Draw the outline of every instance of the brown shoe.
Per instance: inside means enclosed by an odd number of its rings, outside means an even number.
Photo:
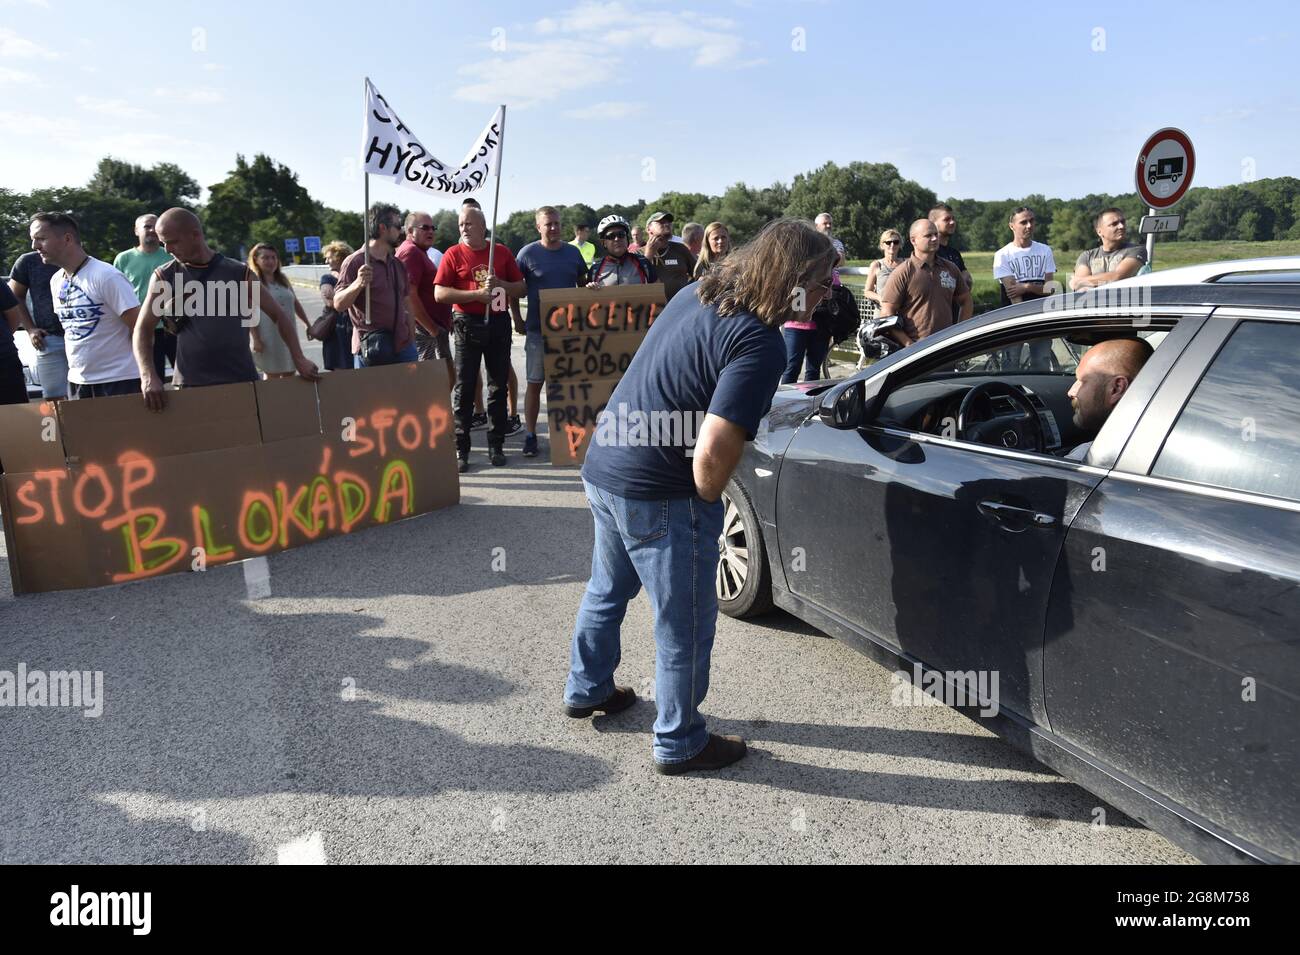
[[[637,695],[631,687],[616,687],[614,693],[603,703],[587,707],[575,707],[566,704],[564,710],[567,716],[574,718],[584,718],[592,716],[595,712],[599,711],[609,715],[622,711],[633,705],[637,700]]]
[[[696,756],[684,761],[672,763],[655,762],[655,770],[661,774],[676,775],[694,771],[713,771],[735,763],[747,754],[747,746],[740,736],[723,736],[711,733],[705,747]]]

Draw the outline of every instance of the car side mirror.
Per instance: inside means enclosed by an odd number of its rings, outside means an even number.
[[[867,379],[848,382],[828,392],[820,405],[818,414],[824,424],[837,430],[854,430],[870,423],[878,412],[888,373],[875,375]]]
[[[862,425],[863,399],[861,382],[854,382],[845,387],[835,390],[828,394],[819,409],[819,416],[826,425],[837,430],[854,430]]]

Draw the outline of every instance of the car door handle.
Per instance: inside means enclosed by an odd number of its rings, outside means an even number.
[[[1001,523],[1007,521],[1022,524],[1027,522],[1033,526],[1041,528],[1049,528],[1056,525],[1057,520],[1053,515],[1007,504],[989,499],[979,501],[977,506],[981,512],[996,519]]]

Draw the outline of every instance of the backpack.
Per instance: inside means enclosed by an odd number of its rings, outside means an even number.
[[[854,337],[860,324],[857,300],[845,285],[832,286],[831,293],[824,298],[814,311],[812,320],[823,334],[829,333],[832,343],[836,344]]]

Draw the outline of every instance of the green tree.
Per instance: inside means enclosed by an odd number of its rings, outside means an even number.
[[[567,241],[573,239],[575,225],[586,223],[594,229],[598,223],[599,219],[596,212],[591,206],[581,203],[577,203],[559,208],[561,218],[562,236]]]
[[[198,182],[173,163],[158,163],[153,166],[151,170],[162,189],[166,208],[180,207],[196,209],[201,191]]]
[[[177,206],[193,208],[201,190],[197,182],[173,163],[160,163],[149,169],[108,156],[100,160],[87,188],[108,197],[136,201],[143,205],[145,209],[159,214],[169,208]]]
[[[787,214],[812,219],[821,212],[829,212],[835,219],[836,234],[845,244],[850,258],[869,255],[876,249],[880,232],[891,226],[905,232],[911,222],[926,215],[936,201],[935,193],[910,180],[904,179],[893,164],[856,162],[843,167],[829,162],[816,170],[795,176],[786,210]]]
[[[29,203],[30,215],[40,211],[56,210],[69,212],[77,219],[84,247],[91,256],[111,262],[119,251],[135,246],[134,221],[140,215],[151,210],[139,201],[104,195],[94,190],[79,188],[37,189],[30,194]]]
[[[321,233],[322,245],[335,241],[342,241],[356,249],[363,239],[364,227],[362,215],[358,212],[351,212],[318,205],[317,212],[321,222]]]
[[[237,255],[240,247],[252,242],[251,226],[255,222],[274,219],[286,230],[279,238],[321,234],[322,223],[318,211],[306,189],[299,184],[297,175],[284,165],[263,154],[256,154],[251,164],[241,155],[237,155],[235,169],[222,181],[210,187],[209,201],[204,210],[204,223],[209,243],[229,255]]]
[[[1095,234],[1092,227],[1092,221],[1081,209],[1071,204],[1059,208],[1055,211],[1050,229],[1046,233],[1044,241],[1051,245],[1056,254],[1068,250],[1081,251],[1094,244]],[[1057,260],[1058,270],[1064,270],[1066,263]]]

